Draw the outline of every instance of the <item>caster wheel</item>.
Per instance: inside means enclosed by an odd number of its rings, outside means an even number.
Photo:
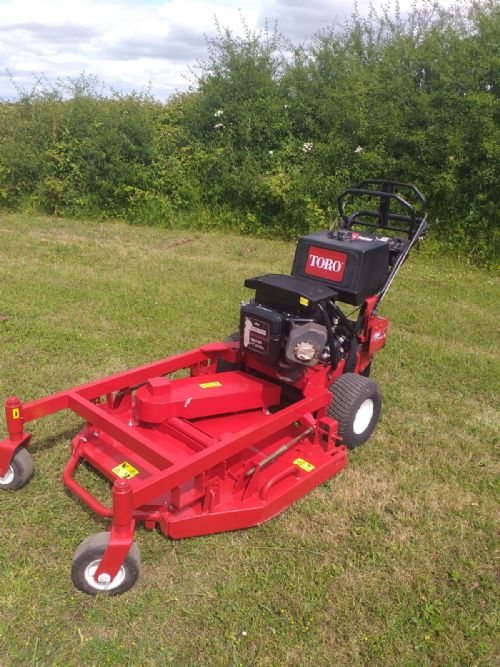
[[[119,595],[133,587],[139,575],[140,565],[140,558],[139,549],[134,541],[129,552],[115,577],[109,582],[104,575],[102,582],[93,577],[108,545],[110,537],[110,532],[102,532],[84,539],[75,553],[72,564],[71,573],[72,580],[76,588],[89,595],[95,595],[99,593],[106,593],[112,595]]]
[[[27,484],[33,475],[34,471],[33,459],[29,451],[22,445],[15,453],[9,466],[4,476],[0,476],[0,489],[5,490],[16,490],[21,488]]]

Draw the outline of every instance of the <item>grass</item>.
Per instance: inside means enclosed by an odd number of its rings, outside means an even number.
[[[137,587],[120,598],[88,597],[74,590],[68,576],[72,555],[81,540],[107,526],[65,491],[59,477],[68,455],[68,441],[80,426],[76,415],[62,413],[32,425],[36,476],[25,489],[0,496],[0,665],[181,665],[220,666],[341,665],[493,665],[498,651],[498,608],[496,604],[498,457],[498,311],[499,282],[492,274],[425,248],[410,259],[384,302],[384,313],[391,317],[390,340],[375,362],[373,376],[382,386],[385,406],[378,430],[367,445],[352,454],[347,469],[270,522],[258,528],[175,542],[139,527],[136,537],[144,562]],[[15,393],[27,400],[221,338],[235,329],[245,276],[289,271],[294,244],[238,237],[9,215],[0,215],[0,398]]]

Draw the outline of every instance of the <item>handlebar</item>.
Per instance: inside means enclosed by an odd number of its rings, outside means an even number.
[[[428,205],[426,198],[415,185],[388,179],[367,179],[360,182],[357,186],[346,189],[337,198],[338,209],[344,228],[351,229],[354,224],[377,229],[402,232],[408,235],[408,241],[401,249],[394,261],[383,285],[379,291],[373,313],[377,309],[401,266],[406,259],[410,251],[425,235],[428,229],[427,217]],[[371,197],[379,200],[378,211],[367,208],[359,209],[348,215],[344,212],[347,202],[351,203],[358,197]],[[392,201],[396,202],[404,209],[405,213],[390,212],[390,205]],[[417,201],[414,206],[395,190],[409,193],[412,199]]]
[[[355,187],[349,188],[340,193],[337,199],[338,210],[343,223],[343,227],[349,229],[355,224],[371,227],[375,229],[380,228],[407,233],[409,239],[413,239],[418,230],[421,237],[427,230],[427,222],[423,231],[421,222],[425,221],[428,207],[426,198],[415,185],[387,179],[368,179],[362,181]],[[348,216],[345,211],[346,204],[356,198],[366,196],[380,199],[378,210],[365,209],[357,210]],[[399,194],[395,192],[396,189],[409,191],[418,201],[418,210]],[[394,213],[390,212],[390,201],[395,201],[406,210],[408,214]],[[376,218],[377,222],[360,218]],[[371,189],[376,185],[379,189]],[[393,222],[406,224],[393,224]]]

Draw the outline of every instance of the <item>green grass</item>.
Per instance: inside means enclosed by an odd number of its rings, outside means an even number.
[[[73,589],[69,575],[72,554],[82,539],[107,527],[65,490],[59,478],[68,455],[68,441],[80,425],[75,415],[63,413],[32,424],[36,475],[26,489],[0,495],[0,665],[216,665],[332,665],[406,666],[493,665],[499,648],[496,598],[498,459],[498,281],[492,274],[427,249],[409,259],[385,301],[383,310],[391,319],[389,344],[376,358],[373,375],[384,393],[383,417],[370,442],[351,455],[347,469],[270,522],[258,528],[175,542],[139,527],[136,534],[143,562],[139,583],[125,596],[89,598]],[[230,236],[5,215],[0,216],[0,398],[15,393],[27,400],[224,337],[236,327],[244,277],[266,272],[288,272],[294,244]]]

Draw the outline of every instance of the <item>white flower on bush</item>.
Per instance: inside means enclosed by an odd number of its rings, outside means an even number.
[[[274,150],[270,150],[268,151],[269,155],[273,156],[272,155],[274,154]]]
[[[358,145],[354,151],[354,153],[359,154],[361,151],[362,153],[363,147],[359,145]]]
[[[311,142],[305,142],[302,147],[302,152],[304,153],[308,153],[312,152],[313,148],[313,143]]]
[[[222,116],[224,113],[225,112],[221,109],[215,110],[214,117],[218,118]]]
[[[223,123],[218,123],[214,125],[214,129],[219,130],[219,129],[223,129],[224,127]]]

